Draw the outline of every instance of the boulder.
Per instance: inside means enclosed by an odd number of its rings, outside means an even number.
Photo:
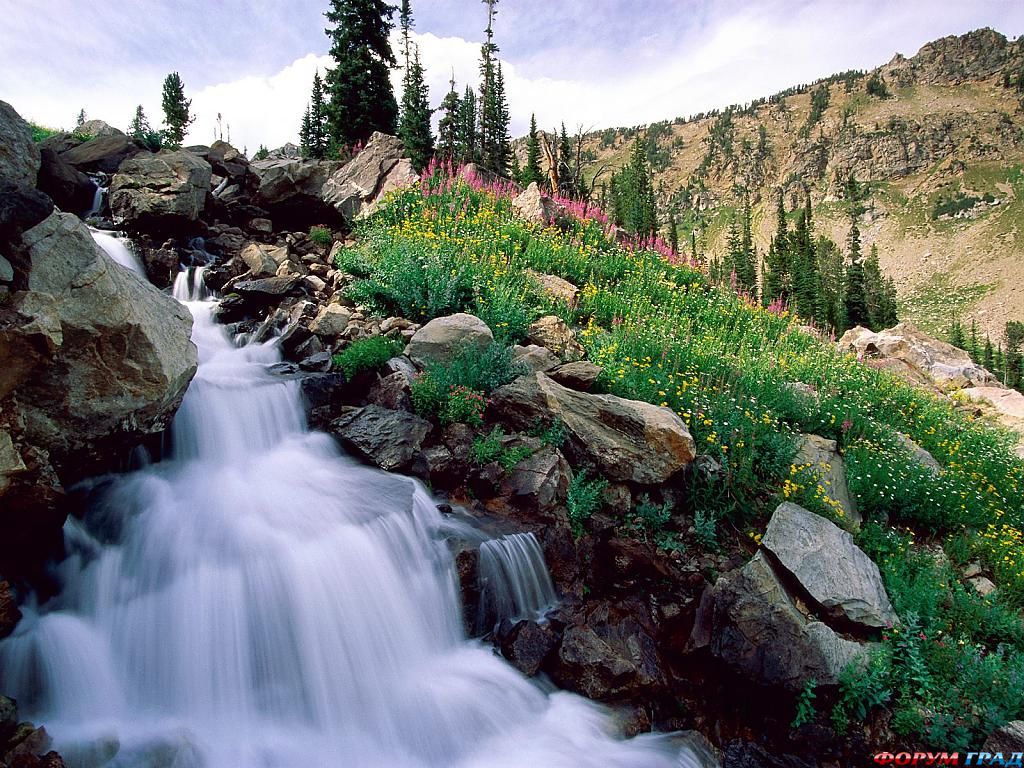
[[[581,391],[589,391],[597,381],[603,371],[602,367],[588,361],[580,361],[561,364],[548,372],[550,377],[564,386]]]
[[[393,191],[409,187],[419,182],[420,176],[415,170],[410,159],[404,158],[397,162],[384,178],[377,193],[368,201],[364,203],[358,215],[360,219],[367,217],[377,210],[382,201],[387,194]]]
[[[6,242],[12,244],[27,230],[32,228],[50,216],[54,209],[53,203],[47,195],[29,186],[13,184],[0,180],[0,244]]]
[[[392,410],[412,411],[411,392],[410,380],[402,372],[395,372],[379,378],[370,386],[367,396],[368,403]]]
[[[494,340],[493,334],[488,326],[476,316],[464,313],[459,313],[452,315],[433,319],[421,327],[412,337],[404,353],[418,365],[422,367],[432,363],[441,363],[449,361],[465,348],[486,349]]]
[[[56,212],[23,235],[23,244],[32,265],[22,306],[35,305],[35,319],[26,328],[53,327],[47,335],[52,349],[41,373],[18,387],[18,398],[26,423],[26,435],[33,444],[44,447],[67,477],[82,471],[84,454],[94,453],[101,442],[133,440],[162,431],[173,415],[196,369],[196,350],[190,339],[192,315],[180,304],[131,272],[115,264],[94,242],[87,228],[73,215]]]
[[[86,121],[76,128],[76,133],[82,135],[96,138],[114,136],[125,136],[124,132],[99,119],[94,119]]]
[[[294,276],[279,276],[257,279],[243,280],[234,284],[232,291],[246,298],[261,301],[271,302],[285,296],[302,294],[299,288],[301,277]]]
[[[877,332],[858,326],[846,332],[838,343],[840,350],[854,352],[860,357],[899,361],[909,369],[910,374],[903,376],[914,383],[914,377],[921,376],[944,390],[986,385],[995,382],[995,378],[986,370],[972,361],[968,353],[952,345],[929,336],[908,323],[902,323],[892,328]]]
[[[17,605],[15,597],[8,582],[0,580],[0,640],[10,635],[21,618],[21,613]],[[6,711],[5,702],[11,701],[0,696],[0,730],[5,723],[5,717]]]
[[[8,430],[0,430],[0,497],[10,486],[13,478],[27,471],[27,468],[18,450],[15,446]]]
[[[213,173],[237,183],[242,183],[249,170],[249,163],[246,157],[231,145],[221,140],[217,140],[210,147],[205,158],[211,166]]]
[[[527,333],[527,341],[531,344],[542,346],[550,350],[564,361],[574,362],[580,360],[584,355],[584,349],[577,341],[572,330],[561,318],[552,315],[540,318],[529,326]]]
[[[491,397],[489,412],[497,420],[521,431],[527,431],[539,423],[560,423],[564,425],[567,437],[565,448],[574,465],[594,464],[603,476],[614,482],[633,482],[641,484],[661,484],[689,464],[696,457],[694,441],[682,420],[669,409],[610,395],[596,395],[578,392],[562,386],[543,373],[535,373],[523,377],[495,391]]]
[[[350,161],[330,176],[323,185],[321,195],[324,202],[344,218],[350,220],[357,216],[365,203],[369,203],[380,194],[385,179],[404,154],[404,146],[400,138],[375,131],[366,146]]]
[[[503,490],[517,500],[524,502],[534,509],[542,511],[549,509],[566,498],[572,474],[569,464],[559,451],[550,447],[543,447],[516,465],[509,473],[504,483]]]
[[[575,306],[579,292],[578,287],[568,281],[557,276],[538,272],[527,268],[526,273],[542,293],[553,299],[565,302],[571,306]]]
[[[515,363],[522,366],[523,370],[530,373],[537,372],[547,372],[558,366],[561,361],[555,354],[545,347],[537,345],[521,346],[517,345],[513,349],[513,358]]]
[[[38,176],[38,188],[49,196],[59,208],[67,212],[80,213],[88,212],[93,204],[97,185],[86,175],[67,162],[52,149],[44,148],[41,151],[41,164]]]
[[[991,386],[984,387],[974,387],[963,390],[962,394],[971,401],[982,405],[984,410],[998,423],[1014,432],[1019,436],[1018,453],[1024,459],[1024,394],[1016,390],[1007,389]]]
[[[534,181],[521,193],[512,200],[512,207],[520,216],[532,222],[545,226],[551,224],[567,215],[565,208],[540,191],[538,184]]]
[[[256,204],[270,213],[275,225],[280,229],[306,230],[311,226],[323,223],[329,224],[338,218],[334,210],[323,202],[321,195],[325,182],[339,166],[338,162],[321,161],[292,158],[256,161],[249,166],[258,179],[256,194]]]
[[[498,646],[503,656],[520,672],[531,677],[537,674],[552,651],[557,647],[559,640],[558,634],[549,622],[541,623],[530,620],[522,620],[512,624],[506,619],[499,627],[497,634]]]
[[[838,451],[837,442],[815,435],[804,434],[801,438],[797,455],[793,464],[805,467],[817,478],[830,505],[845,524],[852,528],[858,527],[862,521],[862,517],[848,488],[844,462]]]
[[[285,245],[277,247],[258,243],[250,243],[242,249],[239,256],[248,268],[252,277],[259,278],[276,276],[279,266],[288,260],[288,249]]]
[[[122,134],[113,134],[92,139],[69,149],[60,155],[63,160],[83,172],[99,172],[107,174],[114,174],[124,161],[138,154],[142,151],[132,140]]]
[[[40,166],[40,151],[33,140],[31,128],[8,103],[0,100],[0,182],[4,182],[35,187]]]
[[[983,750],[992,753],[1002,753],[1006,755],[1024,752],[1024,720],[1015,720],[1007,723],[989,735],[984,744]]]
[[[824,686],[836,686],[843,669],[866,658],[869,646],[843,638],[824,623],[812,619],[802,613],[763,554],[759,552],[740,570],[721,576],[712,590],[710,600],[710,650],[715,657],[759,684],[782,687],[793,692],[800,691],[811,677]]]
[[[930,453],[915,442],[908,436],[902,433],[897,432],[896,437],[899,443],[906,448],[915,462],[935,474],[937,474],[942,471],[942,467],[934,457]]]
[[[374,404],[352,410],[333,421],[329,430],[338,437],[346,447],[363,460],[389,471],[399,470],[407,467],[419,450],[425,437],[431,429],[431,423],[406,411],[389,410]]]
[[[115,222],[132,230],[149,229],[166,230],[182,228],[198,220],[204,209],[211,179],[211,169],[209,164],[189,152],[176,151],[140,155],[124,162],[110,184],[110,206]]]
[[[318,336],[331,339],[339,337],[344,333],[350,322],[352,314],[352,310],[339,304],[333,303],[324,306],[319,312],[310,326],[310,330]]]
[[[872,631],[895,625],[899,621],[886,592],[877,565],[855,544],[852,536],[829,521],[794,504],[786,502],[775,510],[760,545],[796,583],[814,609],[838,626],[848,629]]]

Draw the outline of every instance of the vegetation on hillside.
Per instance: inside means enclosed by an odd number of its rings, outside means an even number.
[[[714,286],[704,271],[680,256],[616,242],[600,212],[583,208],[560,226],[539,227],[513,215],[507,192],[472,178],[466,182],[434,167],[422,187],[392,193],[377,213],[360,225],[360,245],[339,255],[338,264],[360,274],[349,291],[359,301],[419,320],[457,311],[475,312],[501,333],[498,348],[488,354],[495,362],[439,372],[444,386],[416,394],[417,407],[446,418],[477,418],[476,400],[510,375],[500,348],[521,340],[529,320],[554,312],[576,327],[590,359],[602,365],[601,390],[671,408],[688,424],[701,451],[722,465],[719,474],[695,474],[686,502],[668,511],[653,502],[623,519],[624,529],[651,536],[665,549],[753,547],[775,505],[787,498],[846,525],[823,490],[793,463],[798,433],[811,432],[837,440],[845,456],[850,487],[865,518],[857,540],[877,561],[903,624],[888,631],[868,672],[847,674],[837,696],[803,697],[803,708],[814,707],[841,733],[875,706],[891,710],[891,726],[900,736],[953,746],[977,745],[997,724],[1024,715],[1024,635],[1019,612],[1024,603],[1024,465],[1010,453],[1011,438],[953,409],[950,404],[838,352],[831,344],[799,329],[791,313]],[[582,288],[575,306],[549,298],[524,278],[527,269],[559,275]],[[599,504],[600,477],[580,474],[573,497],[574,523],[579,529]],[[962,565],[977,558],[993,576],[999,589],[985,598],[959,579]],[[916,463],[899,435],[904,434],[932,453],[944,468],[937,475]],[[797,381],[815,388],[813,397],[793,387]]]

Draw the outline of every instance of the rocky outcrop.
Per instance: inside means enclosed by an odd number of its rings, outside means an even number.
[[[35,187],[40,164],[40,151],[33,141],[31,128],[8,103],[0,100],[0,181],[23,185]]]
[[[404,155],[404,146],[400,138],[375,131],[366,146],[346,165],[332,174],[322,188],[322,200],[347,220],[351,220],[359,214],[364,204],[370,203],[380,194],[385,180]],[[393,186],[399,183],[397,179],[392,182]]]
[[[562,360],[570,362],[580,360],[584,355],[584,350],[577,340],[571,328],[560,317],[550,315],[541,318],[531,324],[527,332],[527,341],[532,344],[538,345],[549,349]]]
[[[1019,391],[989,386],[987,387],[974,387],[963,390],[961,394],[971,401],[982,405],[984,409],[998,423],[1016,433],[1019,437],[1017,452],[1024,459],[1024,395]]]
[[[493,392],[488,412],[498,421],[525,432],[538,423],[562,423],[567,433],[565,451],[575,465],[594,465],[608,480],[651,485],[664,482],[691,463],[696,455],[694,441],[682,420],[670,410],[639,401],[628,400],[611,395],[595,395],[574,391],[559,384],[543,373],[534,373],[521,378]]]
[[[64,761],[55,751],[49,751],[51,740],[45,728],[38,728],[30,722],[19,722],[17,703],[13,700],[0,695],[0,765],[15,768],[64,768]]]
[[[908,323],[902,323],[890,329],[877,332],[858,326],[846,332],[838,343],[840,350],[856,353],[861,359],[895,361],[890,370],[917,385],[923,378],[943,390],[960,389],[972,386],[983,386],[995,382],[994,376],[972,361],[969,354],[965,351],[927,335]]]
[[[108,465],[116,451],[166,427],[196,369],[196,350],[190,340],[191,316],[180,304],[112,261],[94,242],[85,226],[73,215],[54,212],[14,242],[17,290],[0,310],[0,423],[25,469],[12,454],[6,460],[7,489],[0,507],[0,573],[17,572],[44,528],[59,537],[60,516],[54,516],[61,487]]]
[[[370,405],[347,412],[331,424],[331,432],[339,437],[346,448],[355,452],[357,456],[385,470],[399,470],[407,468],[418,451],[431,428],[430,423],[406,411],[391,410],[375,405]]]
[[[269,212],[277,227],[301,230],[320,224],[329,224],[339,217],[331,206],[325,204],[321,196],[325,182],[339,167],[339,163],[333,162],[290,158],[286,159],[257,161],[250,164],[250,168],[258,179],[255,196],[255,204]]]
[[[776,563],[795,580],[817,608],[834,623],[857,630],[872,631],[895,625],[898,619],[885,590],[878,568],[854,542],[852,536],[824,518],[791,503],[784,503],[774,512],[761,543],[762,549],[771,555]]]
[[[541,192],[537,182],[532,182],[526,189],[512,200],[512,207],[521,217],[538,224],[546,226],[566,217],[567,213],[564,207]]]
[[[476,316],[464,313],[458,313],[453,315],[434,319],[422,326],[412,338],[406,350],[406,355],[420,366],[449,361],[465,348],[484,349],[494,341],[493,334],[488,326]]]
[[[802,435],[794,464],[804,468],[816,478],[823,491],[824,503],[830,506],[847,527],[856,528],[862,523],[862,517],[848,488],[844,461],[839,453],[837,442],[815,435]]]
[[[49,196],[59,208],[65,211],[80,214],[88,211],[92,206],[97,185],[86,175],[66,161],[52,149],[44,147],[41,151],[41,165],[38,176],[38,188]]]
[[[124,162],[111,182],[109,203],[116,223],[130,230],[165,231],[183,228],[197,221],[204,209],[211,181],[211,167],[207,162],[187,151],[176,151],[140,155]]]
[[[92,139],[69,149],[60,155],[63,160],[83,172],[99,172],[107,174],[114,174],[123,162],[143,151],[133,141],[123,134],[113,134]]]

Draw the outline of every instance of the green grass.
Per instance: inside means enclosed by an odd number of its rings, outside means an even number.
[[[762,530],[778,502],[787,498],[828,514],[831,505],[823,490],[793,467],[797,433],[812,432],[838,441],[847,458],[848,482],[866,521],[859,540],[879,562],[892,599],[908,625],[917,621],[926,637],[910,644],[894,634],[882,644],[887,657],[869,691],[851,688],[844,699],[847,719],[885,699],[907,735],[979,743],[995,723],[1024,715],[1019,672],[1023,643],[1017,611],[1024,605],[1024,464],[1012,454],[1009,436],[972,420],[949,402],[914,388],[801,331],[788,313],[775,314],[709,284],[702,272],[685,264],[671,264],[655,252],[625,248],[610,240],[597,220],[571,222],[560,228],[541,228],[515,217],[507,198],[435,177],[425,194],[418,189],[392,193],[377,214],[359,225],[361,244],[347,259],[363,267],[367,298],[396,305],[405,301],[420,320],[451,311],[491,306],[490,324],[514,326],[522,318],[553,310],[576,327],[589,359],[604,367],[598,390],[671,408],[688,425],[699,448],[723,466],[714,479],[695,474],[676,513],[701,522],[698,546],[738,549]],[[921,540],[982,562],[998,585],[998,602],[981,598],[947,572],[923,567],[907,570],[924,556]],[[581,287],[578,303],[571,307],[510,286],[528,268],[561,276]],[[568,506],[576,534],[601,500],[594,489],[604,481],[578,466]],[[953,290],[940,279],[923,294],[919,314],[938,310],[941,295],[948,321],[950,306],[968,306],[990,286]],[[924,476],[895,435],[902,431],[935,456],[944,468],[938,477]],[[636,530],[673,534],[659,507],[654,503],[633,521]],[[467,377],[447,374],[434,393],[440,398],[455,381],[486,394]],[[798,381],[814,385],[818,398],[803,397],[789,386]],[[920,712],[915,702],[924,697],[928,706]]]
[[[966,317],[972,308],[983,298],[996,289],[997,285],[992,283],[963,286],[954,285],[948,273],[936,272],[925,282],[900,297],[899,316],[913,323],[926,332],[944,338],[948,332],[952,317]]]
[[[354,341],[333,357],[333,362],[345,375],[350,380],[363,371],[376,369],[401,352],[402,344],[395,339],[379,336]]]

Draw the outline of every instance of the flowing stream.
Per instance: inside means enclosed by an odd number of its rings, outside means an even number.
[[[442,538],[448,524],[423,489],[411,480],[365,468],[342,455],[329,436],[306,429],[298,386],[266,372],[280,357],[274,342],[236,347],[215,320],[199,273],[181,274],[173,292],[192,311],[200,367],[172,427],[170,457],[132,473],[97,481],[88,514],[65,525],[68,557],[59,567],[64,591],[41,607],[29,607],[15,634],[0,644],[0,690],[17,698],[22,715],[46,726],[70,765],[145,768],[476,767],[697,767],[701,763],[673,736],[652,735],[619,741],[605,710],[575,695],[546,689],[520,675],[489,648],[464,637],[453,560]],[[521,588],[516,611],[537,611],[551,594],[546,572]],[[499,559],[536,558],[536,543],[514,538],[492,548]]]

